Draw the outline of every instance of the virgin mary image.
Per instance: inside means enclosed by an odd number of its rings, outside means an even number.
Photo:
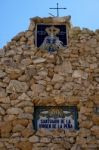
[[[60,38],[55,35],[59,34],[60,30],[60,29],[53,26],[49,27],[48,27],[44,30],[47,32],[48,36],[46,36],[43,42],[40,46],[40,48],[45,49],[43,50],[48,50],[49,52],[53,52],[59,49],[59,48],[63,48],[63,42],[58,39]]]

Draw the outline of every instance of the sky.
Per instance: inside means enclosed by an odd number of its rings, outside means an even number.
[[[48,13],[53,13],[51,14],[56,15],[56,10],[51,10],[48,8],[52,7],[56,7],[57,2],[59,3],[59,7],[65,7],[68,9],[64,10],[60,10],[60,17],[70,15],[71,17],[71,21],[73,26],[78,26],[81,28],[89,28],[90,30],[94,30],[99,29],[99,0],[0,0],[0,48],[1,48],[5,45],[16,35],[20,32],[27,30],[30,22],[30,18],[37,17],[35,16],[43,17],[47,17],[51,15]]]

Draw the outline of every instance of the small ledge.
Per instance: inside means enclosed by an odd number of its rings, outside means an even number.
[[[65,16],[63,17],[48,17],[42,18],[38,17],[30,18],[30,21],[35,23],[36,24],[41,23],[48,24],[52,23],[50,24],[65,24],[69,25],[70,28],[71,24],[70,22],[71,16]]]

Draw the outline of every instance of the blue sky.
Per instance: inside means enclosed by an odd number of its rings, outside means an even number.
[[[79,26],[82,28],[88,28],[92,30],[99,29],[99,0],[0,0],[0,48],[7,44],[6,43],[10,41],[12,37],[19,33],[19,32],[27,30],[29,25],[29,18],[31,18],[37,16],[43,17],[47,17],[49,16],[49,12],[55,15],[56,15],[56,11],[54,10],[49,10],[50,7],[56,7],[56,3],[58,2],[60,7],[65,7],[68,9],[66,10],[61,10],[60,12],[60,16],[72,15],[71,16],[71,21],[74,27],[75,26]]]

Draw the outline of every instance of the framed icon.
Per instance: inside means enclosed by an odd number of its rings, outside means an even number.
[[[67,32],[66,25],[51,25],[41,24],[37,24],[36,33],[36,46],[40,48],[48,51],[51,52],[57,51],[59,49],[65,48],[67,45]]]

